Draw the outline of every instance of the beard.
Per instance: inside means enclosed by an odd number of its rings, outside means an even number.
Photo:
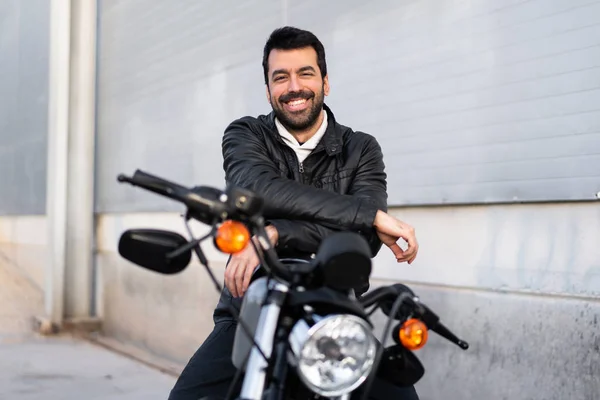
[[[324,90],[322,89],[318,94],[311,91],[303,91],[287,93],[281,96],[275,101],[271,102],[272,108],[277,118],[285,128],[291,131],[302,131],[307,129],[314,125],[318,119],[323,108],[324,100]],[[313,102],[307,109],[297,112],[290,112],[284,109],[283,104],[296,99],[306,99],[307,102]]]

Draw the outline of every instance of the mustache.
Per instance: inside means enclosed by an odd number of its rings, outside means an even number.
[[[302,91],[298,92],[290,92],[283,95],[279,98],[279,101],[285,103],[293,100],[304,99],[308,100],[314,97],[314,93],[310,91]]]

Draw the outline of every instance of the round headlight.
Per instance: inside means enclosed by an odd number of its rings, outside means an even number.
[[[377,349],[377,341],[371,331],[371,327],[362,319],[352,315],[334,315],[321,320],[309,328],[305,321],[299,321],[293,329],[290,342],[297,359],[297,369],[300,377],[306,386],[321,396],[330,397],[340,396],[350,392],[362,384],[368,376],[372,368]]]

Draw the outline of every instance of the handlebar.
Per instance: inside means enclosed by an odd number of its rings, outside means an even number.
[[[212,225],[229,219],[233,219],[248,222],[258,236],[265,240],[261,244],[266,260],[270,267],[276,271],[278,276],[284,276],[285,269],[278,259],[275,252],[268,239],[262,216],[263,198],[248,190],[233,186],[228,186],[225,191],[206,186],[198,186],[189,188],[137,169],[131,177],[121,174],[117,176],[118,181],[127,183],[169,198],[184,204],[187,208],[187,216],[207,225]]]
[[[118,181],[129,183],[147,190],[172,199],[178,201],[185,203],[187,195],[190,191],[190,189],[162,178],[147,173],[140,170],[136,170],[133,176],[129,177],[123,174],[118,175]]]
[[[228,214],[227,204],[220,200],[220,196],[224,193],[212,188],[203,187],[193,188],[189,188],[159,177],[137,169],[131,178],[121,173],[117,178],[119,182],[126,182],[133,185],[180,202],[186,205],[193,214],[202,216],[201,221],[208,224],[224,212]],[[211,220],[207,221],[208,217]]]
[[[180,202],[186,205],[192,217],[206,224],[222,221],[228,218],[246,220],[261,216],[263,205],[263,199],[249,190],[233,186],[228,186],[225,191],[206,186],[198,186],[189,188],[137,169],[131,178],[121,173],[117,178],[119,182],[126,182],[133,185]]]
[[[189,188],[162,178],[137,169],[133,176],[129,177],[123,174],[118,175],[118,181],[127,183],[169,198],[182,203],[187,206],[189,212],[191,217],[205,224],[212,224],[229,217],[250,217],[242,207],[238,207],[239,203],[239,199],[232,201],[228,201],[230,197],[223,191],[210,187],[202,186]]]
[[[416,316],[424,322],[428,328],[447,340],[455,344],[465,351],[469,348],[469,344],[456,336],[445,326],[440,322],[440,318],[413,293],[411,289],[402,284],[396,284],[389,286],[379,287],[361,297],[359,301],[365,309],[377,303],[382,312],[389,317],[396,319],[401,319],[405,317],[407,312],[412,315]],[[397,315],[391,315],[391,306],[398,297],[403,297],[402,301],[405,305],[400,308]]]

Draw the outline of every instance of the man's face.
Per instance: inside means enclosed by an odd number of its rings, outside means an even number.
[[[311,47],[292,50],[271,50],[268,61],[269,68],[268,73],[267,97],[277,117],[286,128],[295,131],[301,131],[312,127],[319,117],[324,101],[324,96],[329,94],[328,77],[322,78],[320,70],[317,64],[317,52]]]

